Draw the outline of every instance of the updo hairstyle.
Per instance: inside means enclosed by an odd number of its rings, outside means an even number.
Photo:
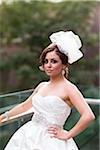
[[[40,70],[42,70],[43,72],[44,65],[46,54],[50,52],[55,51],[57,55],[58,55],[61,60],[63,65],[65,65],[65,67],[63,71],[64,76],[67,77],[68,75],[68,64],[69,66],[68,61],[68,56],[67,56],[61,52],[59,50],[56,44],[51,44],[43,50],[40,56],[40,64],[41,62]]]

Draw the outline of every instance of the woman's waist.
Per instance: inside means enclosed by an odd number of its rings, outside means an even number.
[[[47,126],[53,125],[58,126],[62,128],[63,126],[64,125],[60,122],[59,124],[59,121],[54,118],[56,117],[51,116],[47,116],[41,113],[34,113],[33,117],[32,118],[32,122],[36,124],[37,125],[44,126],[49,127]]]

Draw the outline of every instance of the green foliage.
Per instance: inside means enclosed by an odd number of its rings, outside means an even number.
[[[18,67],[24,65],[22,64],[27,64],[27,65],[35,67],[36,64],[37,66],[36,62],[37,64],[36,58],[37,60],[37,56],[33,55],[34,54],[30,52],[26,52],[24,53],[23,51],[10,57],[11,64],[14,65],[12,67],[17,69]]]
[[[84,93],[85,97],[88,97],[91,98],[89,97],[94,98],[98,98],[96,97],[100,98],[99,95],[99,91],[98,87],[90,86],[92,87],[88,87],[90,88],[84,90]]]
[[[20,86],[19,84],[20,89],[23,89],[24,86],[24,89],[27,89],[28,86],[33,86],[32,80],[35,80],[33,79],[37,80],[36,79],[34,75],[33,69],[29,66],[28,65],[24,65],[20,67],[19,67],[17,71],[16,70],[17,77],[19,81]],[[27,79],[28,79],[28,80],[27,81]]]
[[[0,65],[0,70],[1,72],[8,71],[10,68],[10,64],[8,60],[2,61],[2,60],[1,58]]]
[[[28,45],[31,48],[38,45],[42,46],[43,45],[45,47],[47,36],[53,32],[60,30],[66,30],[66,29],[70,30],[75,30],[75,32],[80,33],[79,35],[85,36],[86,34],[85,35],[86,31],[88,35],[89,29],[89,16],[93,7],[95,7],[96,3],[94,2],[86,2],[88,3],[82,2],[75,2],[69,1],[56,4],[53,4],[48,2],[30,1],[30,3],[28,3],[24,1],[16,1],[11,4],[12,5],[8,5],[4,2],[1,6],[1,13],[0,26],[1,24],[0,32],[3,37],[8,44],[14,37],[21,37],[22,39],[26,38],[26,34],[29,38],[28,40],[27,38]]]
[[[44,73],[40,72],[38,68],[39,64],[39,56],[43,48],[47,46],[49,42],[48,36],[53,32],[61,30],[72,30],[80,35],[83,41],[83,51],[85,52],[87,45],[91,45],[94,49],[98,46],[98,35],[91,32],[91,19],[92,21],[91,15],[96,8],[99,3],[94,1],[89,2],[77,1],[65,1],[61,3],[52,3],[44,1],[32,1],[28,2],[21,0],[23,1],[15,1],[9,4],[3,2],[0,6],[0,38],[2,47],[8,46],[15,43],[16,39],[20,39],[16,46],[19,44],[22,49],[21,53],[16,53],[5,59],[3,58],[0,59],[0,69],[1,79],[0,81],[2,85],[0,91],[2,92],[6,92],[23,89],[30,88],[35,85],[42,80],[48,79],[47,78]],[[86,59],[81,60],[78,64],[73,64],[73,68],[70,69],[70,73],[71,75],[70,79],[75,83],[79,85],[80,84],[93,87],[97,86],[98,70],[97,72],[98,66],[98,53],[93,59],[88,60],[88,64]],[[12,70],[15,74],[15,77],[18,83],[14,88],[9,82]],[[23,50],[27,48],[27,52]],[[92,69],[92,75],[90,74]],[[85,95],[89,95],[89,92]],[[27,81],[24,79],[27,78]],[[88,81],[87,79],[88,76]]]

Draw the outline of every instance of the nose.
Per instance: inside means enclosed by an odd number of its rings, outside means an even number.
[[[52,62],[48,61],[47,66],[49,69],[51,67],[51,63]]]

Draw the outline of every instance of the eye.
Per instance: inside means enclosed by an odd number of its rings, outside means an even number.
[[[44,64],[47,64],[48,62],[48,60],[46,58],[44,61]]]
[[[56,62],[57,64],[57,60],[53,59],[51,59],[51,63],[55,64]]]

